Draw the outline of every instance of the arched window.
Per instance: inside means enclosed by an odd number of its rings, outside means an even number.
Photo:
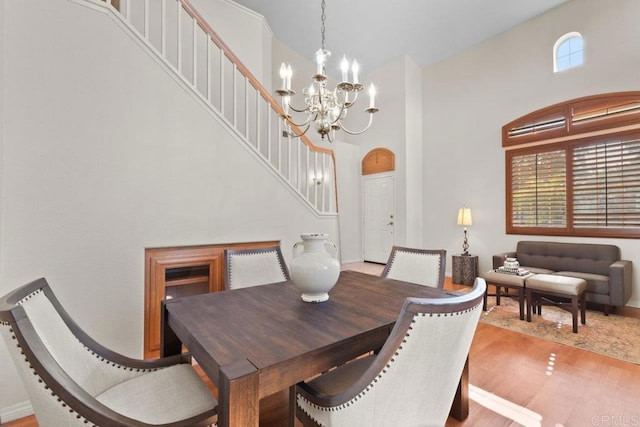
[[[565,70],[569,68],[575,67],[583,64],[583,56],[584,51],[583,46],[583,39],[581,34],[577,32],[571,32],[564,35],[557,40],[554,46],[554,72],[557,72]]]
[[[640,239],[640,139],[640,91],[592,95],[552,105],[525,115],[503,126],[503,146],[506,151],[506,230],[508,234],[625,238]]]

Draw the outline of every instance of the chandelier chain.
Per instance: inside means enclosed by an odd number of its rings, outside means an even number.
[[[321,0],[321,7],[322,11],[321,16],[321,39],[322,43],[321,44],[322,50],[325,50],[325,24],[326,14],[325,12],[326,4],[325,0]]]

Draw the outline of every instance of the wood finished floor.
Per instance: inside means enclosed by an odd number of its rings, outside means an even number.
[[[446,426],[450,427],[493,426],[491,427],[530,425],[561,427],[584,426],[640,425],[640,366],[485,324],[480,322],[470,351],[470,369],[471,397],[469,418],[464,422],[448,419]],[[262,400],[260,408],[260,427],[281,427],[286,425],[287,392],[281,392]],[[379,275],[384,266],[376,264],[358,263],[344,265],[342,269],[351,269]],[[34,427],[38,425],[33,416],[0,425],[10,427]],[[640,318],[640,309],[624,308],[618,314]],[[453,285],[448,277],[445,287],[451,289],[469,288],[462,285]],[[208,381],[210,388],[216,388]]]

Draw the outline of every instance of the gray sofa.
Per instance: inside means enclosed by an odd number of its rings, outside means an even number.
[[[515,251],[493,255],[493,269],[503,266],[506,257],[516,257],[521,267],[533,273],[553,274],[581,278],[587,281],[586,300],[593,303],[602,304],[604,313],[608,315],[611,306],[624,306],[631,297],[632,289],[632,262],[627,260],[621,260],[620,250],[617,246],[601,244],[564,243],[536,241],[519,241]]]

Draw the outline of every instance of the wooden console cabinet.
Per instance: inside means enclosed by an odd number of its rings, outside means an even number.
[[[145,249],[145,291],[144,326],[144,358],[159,358],[160,341],[161,302],[165,299],[224,290],[224,249],[241,249],[265,247],[279,245],[279,241],[258,242],[163,248],[151,248]]]

